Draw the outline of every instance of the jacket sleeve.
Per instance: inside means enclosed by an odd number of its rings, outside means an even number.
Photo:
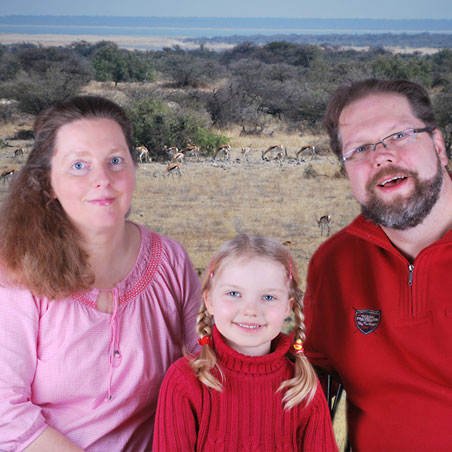
[[[306,355],[311,363],[315,366],[321,367],[322,369],[331,370],[332,366],[326,355],[322,352],[321,341],[323,341],[328,334],[328,329],[325,329],[325,318],[322,312],[328,300],[319,299],[319,270],[315,263],[316,254],[311,259],[308,268],[307,283],[303,301],[305,318],[306,332],[306,338],[304,346]]]
[[[0,284],[0,329],[1,333],[0,354],[0,450],[10,451],[23,450],[41,434],[47,426],[39,406],[34,405],[31,401],[31,387],[37,364],[37,350],[40,313],[36,301],[30,292],[13,288],[5,287]]]
[[[298,450],[317,452],[338,452],[338,449],[327,404],[323,393],[319,385],[313,400],[307,408],[310,412],[305,426],[300,426],[299,433],[299,441]]]
[[[197,419],[196,409],[191,396],[188,395],[189,388],[193,388],[194,374],[190,375],[186,372],[182,373],[178,368],[179,360],[169,368],[161,386],[159,396],[154,427],[153,452],[184,452],[195,451],[197,440],[199,423]]]

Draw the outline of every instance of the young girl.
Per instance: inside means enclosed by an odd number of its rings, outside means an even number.
[[[200,354],[189,359],[181,358],[172,365],[165,377],[160,391],[155,426],[154,451],[333,451],[337,450],[327,405],[314,371],[303,353],[304,325],[302,294],[298,286],[298,275],[292,259],[282,244],[271,238],[241,234],[223,245],[206,271],[203,281],[203,300],[197,322],[197,330],[202,348]],[[280,333],[284,319],[293,311],[296,325],[293,336]],[[289,353],[295,358],[295,365],[289,357]]]

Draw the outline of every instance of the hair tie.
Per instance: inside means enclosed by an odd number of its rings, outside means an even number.
[[[290,256],[288,256],[289,268],[289,279],[291,280],[293,279],[293,275],[292,271],[293,269],[292,260]]]
[[[198,338],[198,341],[199,345],[203,346],[206,345],[210,345],[210,336],[208,335],[206,335],[201,338]]]
[[[210,270],[209,277],[212,279],[214,275],[213,269],[214,265],[214,258],[212,258],[210,265]]]
[[[296,339],[294,344],[293,345],[294,353],[297,354],[304,353],[304,349],[302,340],[300,339]]]

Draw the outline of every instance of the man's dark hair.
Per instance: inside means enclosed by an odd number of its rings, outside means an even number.
[[[342,155],[342,144],[339,132],[339,118],[344,108],[354,102],[369,95],[383,93],[398,94],[406,97],[411,107],[413,114],[418,118],[423,121],[426,126],[436,127],[436,123],[431,103],[428,94],[424,88],[418,84],[407,80],[389,80],[367,79],[363,80],[343,83],[338,88],[332,96],[327,107],[324,119],[324,123],[329,136],[331,149],[340,159]]]

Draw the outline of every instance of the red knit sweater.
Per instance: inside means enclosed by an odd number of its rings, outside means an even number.
[[[156,417],[153,450],[158,451],[272,451],[337,451],[337,448],[325,399],[321,389],[318,389],[313,400],[307,407],[302,403],[287,411],[283,409],[281,392],[276,392],[281,382],[293,376],[293,363],[285,356],[291,344],[288,336],[281,334],[273,342],[274,352],[260,357],[245,356],[229,348],[222,339],[218,331],[214,327],[213,338],[219,364],[225,376],[223,392],[209,389],[195,377],[185,358],[180,359],[171,366],[164,379],[160,392]]]

